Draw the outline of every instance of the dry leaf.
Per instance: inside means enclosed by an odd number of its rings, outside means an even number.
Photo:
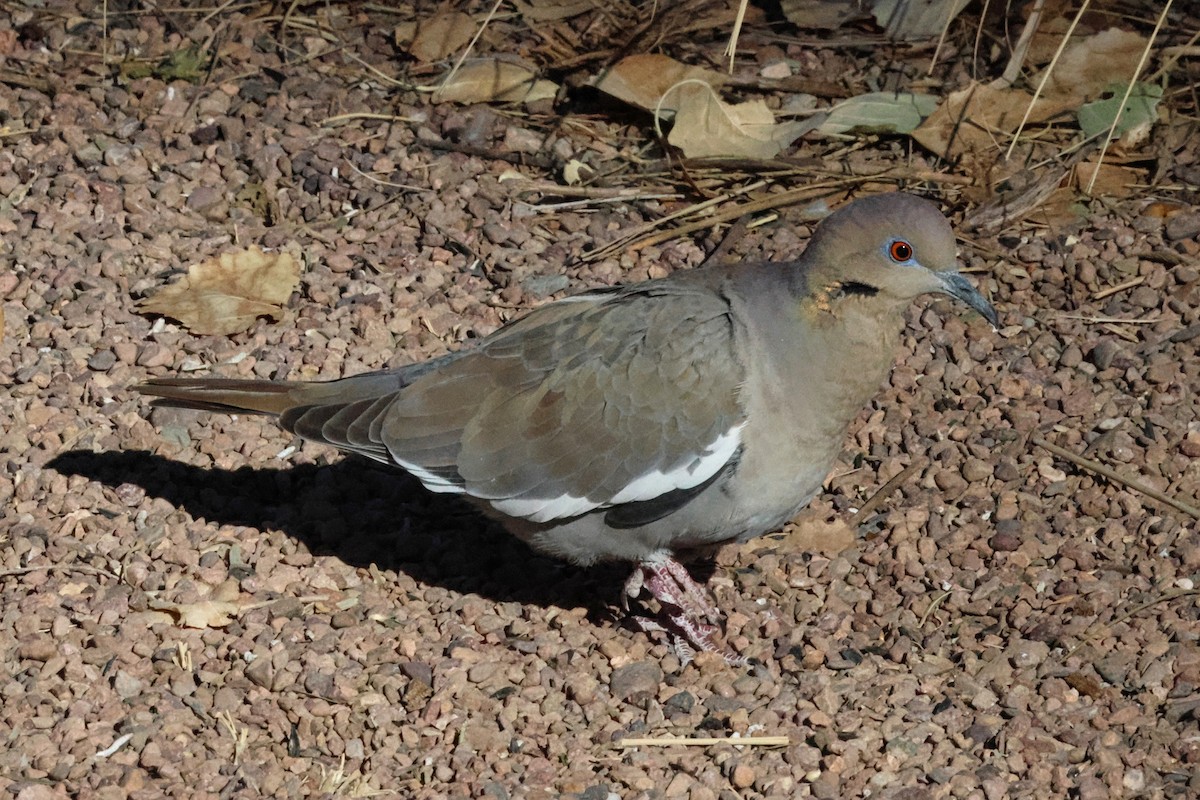
[[[470,16],[459,11],[443,11],[417,23],[408,52],[418,60],[424,62],[432,62],[441,60],[456,52],[468,43],[475,34],[476,25]]]
[[[572,159],[567,162],[563,169],[563,180],[569,186],[580,185],[583,181],[585,171],[590,174],[594,174],[593,168],[584,162],[577,159]]]
[[[1008,145],[1010,134],[1017,129],[1032,99],[1030,94],[1007,85],[1002,80],[989,84],[974,84],[952,94],[911,134],[917,142],[938,156],[951,160],[965,153],[979,154],[1002,150]],[[1072,102],[1041,98],[1034,106],[1028,122],[1043,122],[1072,108]]]
[[[551,22],[569,18],[598,7],[595,0],[513,0],[513,4],[521,16],[528,22]]]
[[[1085,161],[1076,165],[1073,182],[1075,188],[1081,191],[1086,191],[1091,183],[1090,197],[1100,197],[1125,198],[1133,195],[1140,187],[1144,189],[1144,171],[1105,162],[1098,165],[1095,161]]]
[[[649,111],[674,112],[682,100],[681,93],[683,86],[668,93],[675,86],[685,80],[698,80],[711,87],[719,87],[725,83],[726,77],[720,73],[694,66],[686,65],[667,56],[655,54],[641,54],[626,57],[593,80],[593,85],[601,91],[625,102]],[[660,106],[658,101],[667,93]],[[663,116],[669,118],[669,113]]]
[[[228,335],[246,331],[262,316],[277,322],[282,316],[284,304],[299,284],[299,264],[290,255],[283,253],[267,253],[255,246],[242,251],[230,253],[190,266],[187,275],[139,302],[137,307],[144,313],[159,314],[177,320],[194,333]]]
[[[772,158],[811,127],[805,122],[776,123],[773,114],[762,99],[735,105],[723,103],[710,87],[692,83],[679,88],[680,101],[674,125],[668,137],[668,142],[681,150],[688,158],[721,157]]]
[[[868,133],[912,133],[937,107],[939,99],[931,95],[888,92],[874,92],[850,98],[837,104],[830,109],[825,119],[816,128],[817,132],[829,135],[853,132]]]
[[[891,38],[902,41],[917,41],[937,38],[970,0],[875,0],[870,4],[872,13],[879,25],[885,28]]]
[[[1065,680],[1073,689],[1082,694],[1094,699],[1105,697],[1106,693],[1104,688],[1096,678],[1077,671],[1069,674],[1065,676]]]
[[[781,0],[780,11],[788,21],[801,28],[824,30],[835,30],[851,22],[856,22],[868,19],[870,15],[858,0]]]
[[[1073,107],[1098,96],[1111,84],[1126,84],[1133,79],[1142,53],[1146,46],[1146,39],[1139,34],[1114,28],[1095,34],[1070,45],[1064,50],[1058,62],[1054,64],[1044,91],[1047,97],[1069,101]]]
[[[193,603],[179,604],[161,600],[149,600],[148,604],[149,608],[170,614],[177,623],[183,627],[203,629],[225,627],[233,621],[233,617],[240,612],[240,606],[232,602],[220,600],[204,600]]]
[[[793,521],[784,538],[789,550],[796,552],[820,552],[832,555],[839,553],[853,546],[857,538],[854,531],[844,519],[840,517],[830,520],[824,520],[803,514]]]
[[[439,86],[433,93],[434,102],[474,103],[495,101],[528,103],[543,99],[552,99],[557,95],[558,85],[550,81],[538,79],[534,72],[520,65],[494,59],[478,59],[465,62],[445,84]]]

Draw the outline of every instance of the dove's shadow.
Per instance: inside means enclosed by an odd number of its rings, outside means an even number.
[[[611,619],[630,565],[609,563],[583,569],[539,554],[453,496],[429,493],[409,475],[356,459],[343,459],[326,466],[303,465],[279,469],[246,467],[235,470],[191,466],[144,451],[107,452],[73,451],[58,455],[47,465],[65,475],[80,475],[112,487],[131,483],[198,518],[222,524],[281,530],[304,544],[315,555],[332,555],[353,566],[405,572],[417,581],[501,601],[514,601],[542,606],[585,607],[592,621]]]

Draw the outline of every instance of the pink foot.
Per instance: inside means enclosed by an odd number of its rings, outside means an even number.
[[[636,598],[644,588],[659,602],[662,608],[658,619],[634,615],[633,620],[644,631],[662,633],[669,637],[676,654],[685,665],[693,659],[697,651],[718,653],[731,665],[747,664],[747,658],[735,653],[719,640],[721,613],[704,586],[694,580],[683,565],[669,554],[660,552],[637,565],[625,584],[625,598]]]

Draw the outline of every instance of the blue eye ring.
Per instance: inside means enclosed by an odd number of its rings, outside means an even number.
[[[887,249],[888,254],[891,259],[898,263],[906,263],[912,260],[914,253],[912,245],[907,241],[900,239],[895,239],[890,242]]]

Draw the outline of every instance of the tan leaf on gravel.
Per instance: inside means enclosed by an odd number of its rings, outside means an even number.
[[[681,87],[667,94],[672,88],[686,80],[697,80],[711,87],[720,87],[727,80],[721,73],[681,63],[665,55],[653,54],[639,54],[626,57],[593,80],[593,85],[598,89],[622,101],[649,111],[674,112],[683,100]]]
[[[558,90],[557,84],[537,77],[533,71],[520,65],[495,59],[480,59],[465,62],[451,77],[449,81],[434,90],[433,102],[477,103],[494,101],[531,103],[537,100],[554,98]]]
[[[845,519],[839,517],[832,520],[823,520],[802,515],[793,521],[784,538],[790,551],[801,552],[819,552],[833,555],[841,552],[853,546],[856,540],[855,532]]]
[[[277,322],[282,316],[284,304],[299,284],[299,263],[286,253],[267,253],[255,246],[242,251],[230,253],[190,266],[187,275],[139,302],[137,307],[144,313],[158,314],[177,320],[194,333],[228,335],[246,331],[262,316]]]
[[[178,624],[183,627],[200,629],[225,627],[233,621],[233,617],[241,611],[239,604],[228,601],[208,599],[192,603],[179,604],[161,600],[148,600],[149,608],[170,614]]]
[[[773,113],[761,99],[734,105],[723,103],[709,86],[690,83],[679,88],[680,101],[674,125],[668,137],[668,142],[677,147],[689,158],[718,157],[771,158],[810,128],[806,122],[776,123]]]
[[[456,11],[443,11],[417,23],[411,43],[408,47],[408,52],[418,60],[424,62],[432,62],[441,60],[456,52],[468,43],[475,34],[476,25],[469,15]]]

